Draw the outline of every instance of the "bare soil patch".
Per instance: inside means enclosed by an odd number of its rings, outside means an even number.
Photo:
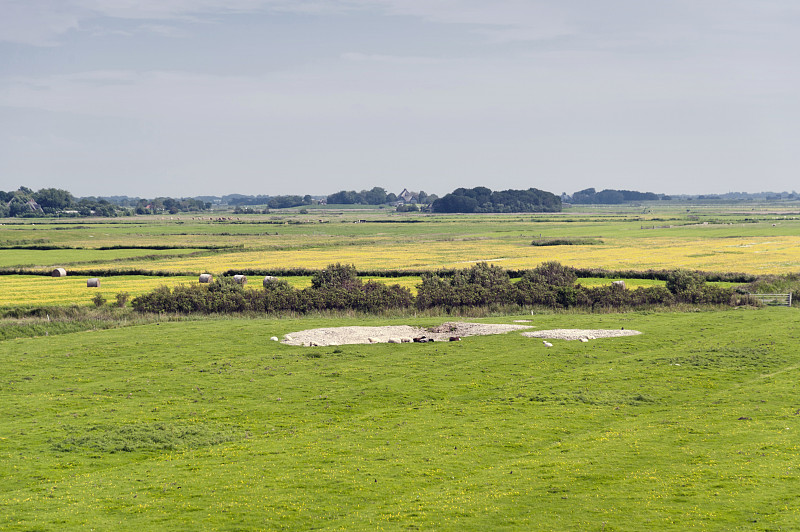
[[[424,337],[436,341],[447,341],[453,337],[461,337],[483,335],[501,334],[513,331],[530,328],[530,326],[518,325],[473,323],[467,322],[447,322],[439,326],[429,329],[402,325],[377,327],[355,326],[313,329],[290,333],[284,336],[282,343],[289,345],[304,346],[325,346],[378,343],[401,343],[412,342],[414,338]]]
[[[614,329],[555,329],[553,330],[546,330],[530,332],[523,332],[522,335],[527,337],[547,339],[574,340],[586,339],[588,340],[604,338],[632,336],[642,334],[640,331],[625,329],[618,330]]]

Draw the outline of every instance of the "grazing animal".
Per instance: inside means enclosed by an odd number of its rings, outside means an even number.
[[[269,339],[272,341],[276,341],[276,342],[280,340],[275,336],[273,336]]]
[[[578,339],[580,340],[580,341],[585,343],[589,341],[588,338],[584,337],[582,337]]]
[[[461,338],[457,336],[453,336],[449,338],[449,341],[453,342],[454,341],[461,341]]]
[[[543,344],[547,347],[552,347],[553,345],[553,344],[545,340],[544,342],[543,340]]]

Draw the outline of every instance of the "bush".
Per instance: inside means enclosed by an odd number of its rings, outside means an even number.
[[[419,309],[438,307],[446,308],[484,306],[509,303],[512,299],[513,287],[507,272],[501,268],[485,263],[479,263],[468,269],[456,271],[452,277],[445,278],[433,273],[423,274],[422,282],[418,287],[416,305]]]
[[[666,288],[672,293],[677,295],[683,293],[693,293],[699,291],[705,283],[705,278],[699,273],[681,269],[677,269],[670,272],[666,278]]]
[[[116,306],[120,308],[124,308],[127,303],[131,295],[127,292],[121,292],[116,294]]]
[[[156,313],[165,312],[188,313],[192,312],[209,313],[224,313],[250,311],[267,312],[291,311],[304,313],[314,310],[358,310],[366,312],[379,312],[385,309],[407,308],[413,305],[413,296],[409,290],[398,285],[387,285],[371,281],[365,284],[355,276],[355,267],[336,264],[316,273],[312,281],[312,287],[302,290],[293,289],[286,281],[278,280],[267,284],[263,290],[248,290],[228,277],[221,277],[206,285],[178,285],[171,289],[162,286],[147,294],[134,298],[132,304],[135,311]]]
[[[98,292],[95,295],[92,299],[92,301],[96,307],[100,307],[106,304],[107,300],[106,299],[102,294]]]
[[[325,269],[314,273],[312,277],[312,288],[319,289],[330,289],[337,288],[346,290],[355,288],[361,285],[356,268],[352,265],[344,265],[337,263],[334,265],[330,265]]]
[[[559,286],[561,287],[574,285],[577,280],[577,276],[574,269],[565,266],[556,261],[549,261],[542,264],[528,272],[528,277],[532,282],[545,284],[551,286]]]

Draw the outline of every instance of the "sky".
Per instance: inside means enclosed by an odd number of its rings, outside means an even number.
[[[800,1],[791,0],[0,0],[0,189],[59,187],[78,195],[187,196],[230,194],[322,194],[380,186],[397,194],[404,188],[442,195],[458,187],[531,188],[570,193],[590,187],[686,194],[796,190],[800,153]]]

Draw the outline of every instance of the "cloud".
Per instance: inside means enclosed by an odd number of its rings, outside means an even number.
[[[90,27],[93,35],[113,33],[121,35],[137,33],[116,29],[102,30],[102,18],[141,21],[173,21],[194,22],[207,20],[226,15],[275,11],[289,11],[301,13],[321,13],[348,9],[345,3],[306,0],[0,0],[0,41],[36,46],[58,46],[62,36],[68,32]],[[145,30],[170,36],[181,36],[180,31],[173,27],[161,24],[140,25],[138,30]]]
[[[78,29],[82,16],[55,0],[0,0],[0,41],[10,42],[36,46],[56,46],[58,42],[58,37],[71,30]]]
[[[147,21],[151,30],[175,36],[180,35],[173,25],[163,25],[167,21],[221,23],[221,17],[234,14],[262,14],[285,12],[320,16],[356,12],[382,16],[410,17],[437,24],[460,25],[494,43],[529,42],[561,40],[565,46],[637,47],[652,44],[668,47],[709,40],[709,35],[744,37],[758,35],[766,37],[793,32],[793,22],[800,13],[800,7],[795,0],[773,0],[757,2],[750,0],[664,0],[645,2],[638,0],[566,0],[559,2],[544,0],[360,0],[0,0],[0,8],[4,15],[0,21],[0,40],[38,46],[54,46],[66,32],[82,29],[88,22],[92,26],[102,25],[103,19]]]
[[[363,62],[382,63],[395,64],[414,65],[433,64],[441,62],[441,60],[433,57],[415,56],[401,56],[378,54],[372,54],[353,52],[349,52],[341,55],[342,59],[352,62]]]

